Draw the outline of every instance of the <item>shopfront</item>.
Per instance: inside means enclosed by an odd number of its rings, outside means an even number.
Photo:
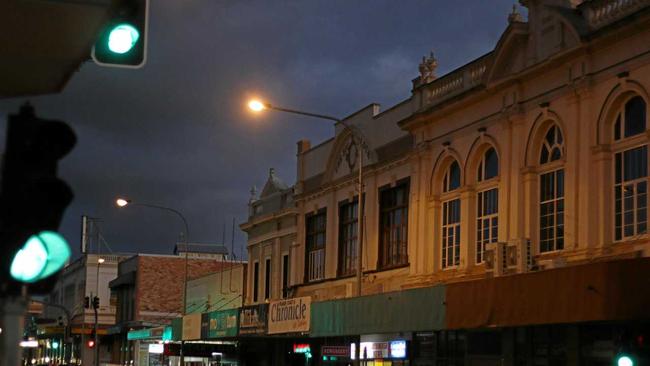
[[[291,366],[306,366],[315,364],[315,358],[319,357],[319,348],[307,337],[310,330],[311,314],[312,310],[311,305],[311,297],[300,297],[289,299],[273,301],[269,304],[267,318],[267,335],[275,335],[275,350],[276,358],[272,364],[285,364]]]

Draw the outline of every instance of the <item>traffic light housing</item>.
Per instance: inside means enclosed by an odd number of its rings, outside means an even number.
[[[123,0],[117,7],[115,11],[105,26],[100,32],[92,50],[91,55],[96,64],[103,66],[131,68],[140,68],[146,63],[147,47],[147,37],[149,0]]]
[[[84,301],[84,307],[85,309],[89,309],[90,307],[90,298],[89,296],[85,296]]]
[[[87,347],[91,349],[95,347],[95,343],[94,339],[89,339],[87,342]]]
[[[99,297],[95,296],[92,301],[93,309],[99,309]]]
[[[76,137],[71,128],[62,122],[37,118],[32,107],[25,104],[18,114],[9,116],[2,170],[2,181],[0,185],[0,242],[6,255],[0,256],[0,295],[4,293],[18,293],[23,284],[29,284],[30,294],[48,293],[56,281],[56,274],[62,269],[70,256],[70,249],[66,241],[57,231],[65,209],[74,197],[68,185],[57,177],[57,162],[72,149],[76,142]]]

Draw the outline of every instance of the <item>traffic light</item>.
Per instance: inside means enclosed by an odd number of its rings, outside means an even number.
[[[634,358],[630,355],[622,353],[621,353],[616,356],[616,366],[635,366]]]
[[[148,16],[149,0],[124,0],[117,8],[115,12],[101,31],[95,43],[91,54],[93,59],[98,65],[105,66],[132,68],[140,68],[146,63]]]
[[[47,293],[56,281],[52,276],[61,270],[70,257],[70,249],[66,241],[57,231],[64,211],[74,196],[68,185],[57,177],[57,162],[70,151],[76,142],[75,133],[63,122],[37,118],[32,107],[24,104],[18,114],[9,116],[2,170],[2,181],[0,185],[0,242],[6,255],[0,256],[0,293],[17,293],[24,284],[29,284],[30,293]]]
[[[92,306],[93,304],[93,309],[99,309],[99,297],[95,296],[94,298],[93,296]]]
[[[89,339],[87,342],[87,347],[91,349],[95,347],[95,343],[94,339]]]
[[[90,307],[90,298],[89,296],[85,296],[84,301],[84,307],[85,309],[89,309]]]

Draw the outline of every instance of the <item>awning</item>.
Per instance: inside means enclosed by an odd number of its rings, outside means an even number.
[[[408,290],[354,298],[312,303],[311,326],[310,337],[318,337],[354,335],[411,331],[426,331],[443,329],[445,322],[445,290],[443,285],[425,288]]]
[[[450,284],[446,286],[446,328],[451,329],[462,329],[513,326],[537,324],[552,324],[597,321],[628,320],[650,319],[650,258],[595,263],[509,276]]]

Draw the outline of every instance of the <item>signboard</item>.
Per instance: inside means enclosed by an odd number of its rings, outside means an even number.
[[[399,359],[406,358],[407,352],[407,342],[404,340],[394,340],[396,341],[384,342],[361,342],[360,347],[360,359]],[[350,358],[355,360],[356,354],[356,344],[352,343],[349,351]]]
[[[159,343],[153,343],[148,345],[148,351],[149,353],[158,354],[162,354],[164,351],[164,345]]]
[[[328,357],[332,356],[337,357],[343,357],[348,358],[350,355],[350,347],[344,346],[322,346],[321,348],[321,352],[322,356],[326,356]]]
[[[260,334],[265,334],[267,327],[268,304],[258,304],[260,305],[247,306],[240,309],[239,322],[239,335]]]
[[[300,297],[291,299],[272,301],[269,306],[268,323],[268,334],[288,333],[299,332],[308,332],[310,325],[311,301],[311,297]]]
[[[196,313],[183,316],[182,333],[182,340],[196,340],[201,339],[201,313]]]
[[[215,311],[208,313],[209,319],[208,338],[231,337],[237,336],[237,323],[239,311],[238,309],[227,309],[229,310]]]

